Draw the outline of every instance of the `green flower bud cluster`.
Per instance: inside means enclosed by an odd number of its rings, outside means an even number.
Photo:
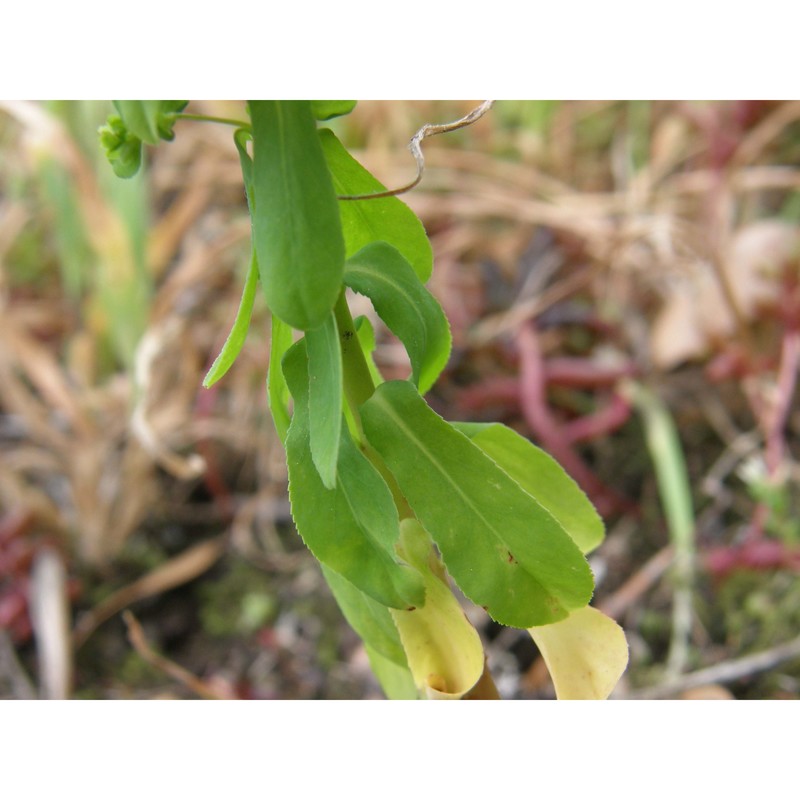
[[[109,116],[105,125],[98,130],[100,142],[116,175],[122,178],[129,178],[137,173],[141,165],[143,143],[154,145],[161,140],[171,141],[174,137],[173,127],[180,113],[187,105],[189,101],[159,100],[148,101],[114,101],[114,105],[119,113]]]

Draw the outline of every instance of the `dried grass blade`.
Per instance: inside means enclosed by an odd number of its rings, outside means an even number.
[[[104,622],[131,604],[139,600],[157,595],[187,583],[210,569],[223,554],[227,545],[227,533],[195,545],[155,569],[141,578],[115,592],[80,618],[73,632],[73,644],[76,649],[83,645],[90,635]]]

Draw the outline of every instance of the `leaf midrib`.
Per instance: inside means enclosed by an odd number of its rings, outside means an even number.
[[[503,546],[508,547],[509,545],[472,502],[459,486],[439,463],[434,455],[416,435],[413,430],[406,425],[400,416],[396,414],[386,400],[381,396],[377,396],[375,401],[383,406],[386,413],[427,458],[435,468],[462,499],[467,506]],[[540,586],[547,595],[555,595],[552,591],[545,588],[545,586],[537,576],[531,573],[528,567],[518,562],[527,575]]]

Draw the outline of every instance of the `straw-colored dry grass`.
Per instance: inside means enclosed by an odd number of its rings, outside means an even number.
[[[426,141],[423,182],[404,198],[426,223],[436,255],[432,286],[452,322],[455,346],[450,366],[429,401],[449,418],[500,419],[549,448],[589,493],[608,521],[609,537],[591,561],[598,579],[597,602],[626,626],[632,665],[617,694],[702,692],[749,697],[798,696],[797,623],[797,415],[793,412],[799,341],[800,103],[563,102],[501,101],[474,126]],[[249,221],[230,129],[202,123],[180,122],[175,141],[152,152],[146,181],[120,188],[93,142],[106,104],[0,105],[0,475],[0,686],[4,695],[296,697],[376,696],[364,656],[291,528],[285,496],[285,466],[265,407],[268,319],[259,305],[244,352],[230,373],[210,391],[200,385],[233,320],[249,251]],[[696,514],[693,585],[681,588],[670,571],[674,553],[641,423],[625,386],[633,378],[656,390],[679,427]],[[360,159],[389,187],[407,183],[415,169],[405,145],[419,125],[462,117],[476,102],[365,102],[334,126]],[[501,691],[513,697],[548,696],[550,689],[529,639],[514,630],[499,630],[475,611]],[[402,349],[379,327],[378,362],[389,376],[406,374]],[[195,112],[243,117],[241,103],[194,103]],[[681,590],[691,598],[689,624],[676,627],[670,611]],[[45,626],[27,612],[46,607],[62,624]],[[684,662],[664,669],[678,638]],[[373,313],[356,297],[359,313]]]

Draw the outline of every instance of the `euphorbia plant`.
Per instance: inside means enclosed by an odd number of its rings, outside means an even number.
[[[268,396],[275,427],[286,449],[292,513],[298,532],[317,560],[347,620],[362,638],[374,670],[389,697],[497,697],[478,634],[464,614],[450,581],[499,623],[529,630],[549,667],[559,698],[608,697],[628,661],[623,630],[589,604],[595,584],[585,554],[602,542],[604,526],[588,499],[552,458],[503,424],[447,423],[423,399],[447,363],[452,341],[442,308],[425,286],[432,272],[432,250],[421,221],[397,196],[379,183],[320,122],[352,111],[354,101],[249,101],[249,121],[235,122],[234,141],[239,153],[252,223],[252,259],[233,331],[205,380],[207,386],[220,379],[241,349],[259,283],[272,316]],[[127,177],[139,168],[142,143],[170,137],[185,102],[123,102],[101,135],[117,174]],[[408,379],[384,381],[373,360],[374,333],[367,318],[352,319],[346,290],[368,296],[378,316],[405,346],[411,366]],[[411,142],[421,168],[420,139],[473,121],[475,113],[453,124],[423,128]]]

